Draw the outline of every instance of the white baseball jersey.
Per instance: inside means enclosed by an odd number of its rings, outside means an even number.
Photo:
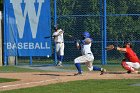
[[[59,35],[60,32],[64,30],[61,29],[59,29],[55,32],[54,32],[52,36],[56,36],[58,37],[56,39],[55,37],[55,42],[64,42],[64,40],[63,33],[62,33]],[[58,35],[59,36],[57,36],[57,35]]]
[[[92,62],[93,64],[94,59],[93,52],[92,54],[91,47],[91,43],[89,44],[82,44],[81,47],[82,56],[80,56],[74,59],[74,63],[85,63],[90,71],[93,69]]]
[[[59,55],[63,56],[64,54],[64,39],[63,34],[64,32],[60,34],[59,33],[64,30],[60,29],[59,29],[55,32],[54,32],[52,36],[54,36],[54,41],[56,44],[56,52],[60,54]]]
[[[81,47],[81,49],[82,55],[91,54],[92,54],[91,47],[91,43],[89,44],[83,44]]]

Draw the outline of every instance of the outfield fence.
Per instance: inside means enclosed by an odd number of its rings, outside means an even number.
[[[65,30],[65,32],[71,34],[75,37],[79,39],[82,37],[80,37],[82,33],[82,32],[86,31],[90,32],[93,39],[93,43],[92,50],[95,57],[95,62],[99,63],[100,64],[120,64],[121,61],[124,56],[123,54],[119,52],[114,50],[112,51],[105,51],[105,47],[110,44],[115,44],[113,45],[123,47],[123,42],[127,41],[131,42],[136,53],[140,56],[139,48],[140,42],[140,14],[140,1],[136,0],[85,0],[76,0],[67,2],[63,2],[66,0],[57,0],[57,10],[56,8],[57,14],[57,23],[61,28]],[[66,44],[65,51],[65,60],[72,60],[79,55],[80,55],[78,50],[76,50],[75,45],[75,43],[71,41],[72,40],[67,37],[65,37],[65,46]]]
[[[79,50],[77,50],[75,44],[75,40],[77,39],[81,39],[81,34],[85,31],[86,31],[90,32],[91,36],[93,39],[92,51],[95,57],[95,63],[104,65],[107,64],[120,64],[121,61],[124,56],[123,54],[118,51],[113,50],[111,51],[107,51],[106,52],[105,47],[110,44],[115,44],[113,45],[123,47],[123,42],[128,41],[132,43],[134,51],[136,52],[139,57],[140,57],[140,51],[139,47],[140,43],[140,1],[138,0],[52,0],[50,1],[51,13],[51,24],[52,28],[56,25],[57,24],[59,28],[62,28],[65,32],[67,34],[71,35],[76,38],[76,39],[71,38],[66,36],[64,36],[65,42],[65,49],[64,64],[73,64],[73,59],[81,55]],[[17,59],[17,65],[24,64],[53,64],[56,62],[55,61],[54,43],[52,39],[52,56],[48,58],[46,54],[46,56],[18,56]],[[55,30],[51,29],[52,34]]]

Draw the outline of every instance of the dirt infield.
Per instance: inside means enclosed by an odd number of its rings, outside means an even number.
[[[23,88],[31,87],[35,86],[46,85],[55,83],[71,81],[79,80],[94,79],[140,79],[140,74],[134,74],[118,73],[109,73],[102,75],[101,76],[99,72],[85,72],[84,75],[80,76],[73,76],[74,72],[42,72],[44,73],[40,72],[29,72],[25,73],[0,73],[0,78],[8,78],[19,79],[19,81],[4,83],[0,83],[0,91],[16,89]]]

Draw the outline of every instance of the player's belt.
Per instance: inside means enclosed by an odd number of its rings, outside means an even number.
[[[55,42],[58,43],[65,43],[63,42]]]
[[[93,54],[91,53],[86,53],[89,54]]]

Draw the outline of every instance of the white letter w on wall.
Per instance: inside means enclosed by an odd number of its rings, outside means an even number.
[[[16,22],[19,35],[19,38],[23,38],[24,29],[27,13],[28,15],[29,21],[31,29],[32,37],[35,38],[36,38],[37,31],[39,19],[42,5],[43,2],[44,4],[44,0],[10,0],[10,3],[12,3],[14,11]],[[38,8],[37,13],[35,7],[35,3],[38,3]],[[23,7],[21,7],[21,4],[24,4],[25,5],[24,10],[23,12]]]

